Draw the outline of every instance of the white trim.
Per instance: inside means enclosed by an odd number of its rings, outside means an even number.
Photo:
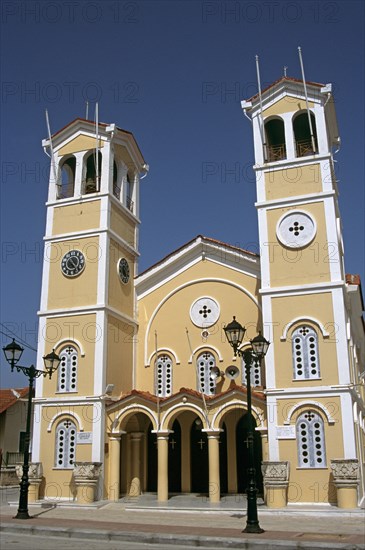
[[[322,293],[325,291],[332,292],[336,289],[340,288],[340,289],[344,288],[345,284],[343,280],[338,282],[332,282],[316,283],[297,285],[281,287],[275,287],[267,289],[260,289],[259,292],[262,296],[267,295],[293,296],[297,295],[310,294]]]
[[[344,292],[343,288],[333,289],[332,295],[333,313],[333,324],[338,330],[336,333],[336,345],[337,357],[338,379],[340,385],[346,385],[351,383],[350,374],[350,365],[348,353],[348,347],[346,325],[346,318],[345,314],[346,310],[346,306],[344,302]]]
[[[98,261],[97,284],[97,304],[106,304],[108,301],[108,290],[109,268],[109,239],[107,233],[103,232],[105,233],[100,234],[99,241],[99,250],[103,252],[100,256]]]
[[[163,348],[158,348],[157,351],[155,350],[152,352],[147,363],[146,362],[145,367],[150,367],[151,364],[154,356],[157,356],[162,353],[166,353],[172,355],[174,359],[176,365],[178,365],[181,363],[178,357],[174,351],[170,348],[165,347]]]
[[[95,350],[94,357],[94,363],[93,367],[94,375],[94,395],[102,395],[106,386],[106,356],[105,349],[107,345],[107,321],[105,313],[99,310],[96,314],[96,321],[95,319],[96,330],[101,329],[101,336],[95,341],[94,350]]]
[[[275,339],[274,335],[275,325],[272,315],[272,298],[266,295],[262,297],[262,312],[263,334],[264,336],[270,343],[267,353],[264,360],[265,368],[265,372],[266,388],[276,388],[275,360]]]
[[[180,401],[174,405],[169,408],[164,414],[160,422],[160,430],[164,430],[162,428],[167,420],[167,417],[172,415],[172,413],[178,409],[190,409],[196,412],[202,421],[203,424],[204,422],[209,430],[210,426],[208,415],[207,416],[206,411],[194,403],[189,402],[185,402]]]
[[[298,323],[301,323],[310,322],[318,326],[324,338],[328,338],[330,335],[325,329],[325,328],[322,323],[315,318],[310,316],[304,315],[305,316],[298,317],[294,319],[287,323],[288,324],[284,327],[283,332],[280,338],[281,341],[286,341],[287,337],[287,334],[290,328],[294,325]]]
[[[64,338],[60,340],[58,340],[54,345],[53,343],[53,348],[55,349],[63,347],[65,345],[75,344],[79,349],[80,351],[80,356],[83,357],[85,356],[85,352],[84,349],[81,344],[80,341],[73,338]]]
[[[218,357],[220,363],[224,360],[219,350],[214,346],[206,344],[203,344],[203,345],[196,347],[192,352],[188,360],[188,364],[192,364],[194,355],[196,355],[199,351],[204,350],[213,350]]]
[[[279,440],[277,439],[278,411],[277,398],[268,394],[266,402],[267,420],[268,434],[269,460],[276,461],[280,460],[279,444]]]
[[[153,419],[155,426],[158,427],[158,421],[157,417],[152,410],[148,407],[141,404],[133,403],[125,407],[117,413],[117,415],[112,423],[110,432],[114,432],[121,421],[121,417],[132,411],[135,413],[140,412],[140,410],[145,411],[148,417]]]
[[[92,455],[91,460],[95,462],[104,462],[104,450],[105,428],[105,409],[102,403],[98,402],[93,405],[93,413],[92,431],[93,435],[92,442]]]
[[[355,434],[353,413],[352,402],[351,394],[347,393],[342,393],[340,397],[341,403],[342,429],[343,436],[344,454],[345,459],[351,458],[358,457],[358,453],[356,451],[356,443]]]
[[[67,409],[59,412],[54,415],[49,423],[47,428],[47,432],[51,432],[52,431],[52,427],[53,425],[59,417],[66,415],[71,416],[76,422],[78,426],[80,432],[84,431],[84,429],[82,421],[79,415],[69,409]],[[61,406],[60,402],[58,406]]]
[[[290,210],[284,213],[279,219],[276,226],[276,236],[280,243],[286,247],[296,249],[301,249],[306,247],[312,242],[316,235],[317,231],[317,225],[314,215],[304,210],[294,209],[296,210]],[[312,235],[309,240],[305,242],[298,245],[291,242],[287,242],[282,234],[281,235],[280,226],[284,219],[288,217],[297,214],[302,214],[306,216],[313,224],[314,230]]]
[[[324,208],[326,224],[326,229],[328,250],[327,259],[330,269],[331,281],[338,281],[343,279],[341,264],[341,259],[339,242],[337,229],[336,216],[334,201],[327,198],[324,202]],[[330,246],[335,247],[334,253],[330,250]]]
[[[291,421],[291,417],[296,410],[302,407],[310,407],[311,405],[318,408],[322,410],[326,417],[329,425],[339,422],[333,418],[326,406],[317,401],[310,400],[306,400],[297,403],[294,405],[292,407],[289,411],[286,418],[283,423],[285,425],[289,425]]]
[[[103,304],[91,306],[80,306],[73,308],[68,308],[66,313],[64,309],[58,309],[38,312],[39,317],[46,317],[51,319],[55,318],[59,318],[73,316],[83,315],[94,314],[98,312],[103,311],[107,314],[113,315],[122,321],[137,327],[137,322],[132,318],[120,312],[111,306]]]
[[[218,430],[218,425],[214,427],[217,421],[218,414],[219,416],[220,414],[222,418],[219,420],[223,420],[223,417],[225,413],[224,411],[232,407],[242,408],[242,409],[247,411],[247,400],[243,401],[236,399],[222,405],[214,415],[211,422],[211,429]],[[261,425],[256,427],[258,429],[266,429],[264,422],[265,415],[264,410],[252,405],[252,411],[254,411]],[[263,408],[266,408],[266,406],[263,402]],[[246,405],[246,408],[243,406]]]

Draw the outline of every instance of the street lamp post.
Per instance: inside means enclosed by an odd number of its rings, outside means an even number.
[[[228,341],[233,348],[235,356],[243,357],[246,372],[247,396],[248,430],[247,440],[249,453],[248,468],[247,509],[247,520],[246,527],[243,532],[250,533],[261,533],[265,531],[259,525],[257,509],[257,496],[256,475],[254,451],[254,431],[252,419],[251,378],[251,367],[253,362],[260,362],[266,354],[270,344],[260,333],[254,339],[250,340],[251,348],[243,350],[239,349],[246,331],[236,320],[233,316],[233,321],[224,328],[225,333]]]
[[[23,471],[20,486],[19,505],[16,519],[30,519],[28,511],[28,496],[29,480],[28,476],[29,466],[29,457],[30,435],[32,407],[32,396],[34,383],[34,379],[42,376],[47,376],[51,379],[52,375],[57,369],[60,363],[60,358],[52,349],[52,352],[43,357],[45,367],[45,371],[36,369],[33,364],[29,367],[20,366],[18,363],[23,352],[23,348],[13,340],[11,343],[4,347],[3,349],[7,362],[10,364],[12,373],[15,367],[18,372],[22,371],[29,379],[29,386],[28,401],[24,450]]]

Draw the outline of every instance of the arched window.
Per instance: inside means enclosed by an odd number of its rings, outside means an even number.
[[[197,361],[197,372],[198,380],[197,389],[206,395],[214,395],[215,393],[216,382],[214,377],[211,377],[211,371],[216,365],[215,357],[211,353],[207,352],[204,352],[198,356]]]
[[[260,362],[256,360],[257,361],[253,360],[250,371],[250,379],[251,387],[260,387],[262,386],[262,382],[261,367]],[[242,383],[243,385],[247,385],[247,378],[245,366],[245,363],[242,358],[241,369],[242,367]]]
[[[156,364],[155,379],[156,391],[156,395],[160,397],[166,397],[172,394],[172,362],[171,358],[167,355],[163,354],[158,356]]]
[[[96,172],[97,171],[96,164],[96,153],[95,151],[89,155],[86,160],[85,170],[84,193],[87,194],[94,193],[100,189],[101,168],[102,160],[102,156],[100,151],[98,151],[98,178]]]
[[[60,354],[60,358],[61,360],[58,371],[58,379],[57,392],[73,392],[77,391],[77,380],[78,358],[78,353],[75,347],[71,346],[68,346],[62,350]]]
[[[121,188],[121,182],[119,179],[119,173],[116,162],[114,160],[113,165],[113,193],[116,198],[120,200]]]
[[[298,463],[299,467],[316,468],[326,467],[326,457],[325,446],[324,427],[322,418],[312,410],[308,410],[299,416],[296,423],[296,433],[298,449]]]
[[[60,166],[61,173],[60,174],[61,180],[59,185],[57,198],[60,199],[71,197],[74,195],[75,174],[76,168],[76,158],[73,156],[65,160]]]
[[[296,153],[297,157],[301,157],[305,156],[312,155],[318,151],[317,140],[317,133],[316,129],[315,116],[310,112],[310,116],[313,133],[314,141],[314,145],[312,142],[310,129],[308,117],[308,113],[306,111],[300,113],[296,115],[293,121],[293,128],[295,140],[296,148]]]
[[[308,325],[302,325],[292,332],[292,338],[293,373],[293,378],[297,380],[314,379],[320,378],[320,370],[318,348],[318,337],[316,331]]]
[[[284,124],[283,120],[279,118],[275,118],[270,120],[265,123],[265,129],[267,149],[267,161],[272,162],[278,161],[286,158],[285,133],[284,128]]]
[[[128,209],[132,212],[133,212],[134,208],[134,203],[132,199],[133,195],[133,193],[134,175],[128,171],[128,172],[126,176],[126,205]]]
[[[55,468],[72,468],[76,457],[76,436],[77,432],[76,425],[71,420],[67,419],[58,424],[56,431],[55,456]]]

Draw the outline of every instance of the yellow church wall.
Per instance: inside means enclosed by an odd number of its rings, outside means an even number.
[[[117,395],[122,392],[127,393],[132,389],[133,363],[133,355],[134,327],[109,315],[108,318],[108,347],[107,360],[106,383],[114,384],[113,394]]]
[[[62,406],[61,404],[56,407],[42,407],[40,451],[41,453],[44,479],[40,488],[40,498],[53,499],[51,500],[68,499],[73,500],[76,496],[76,488],[73,481],[73,468],[65,469],[57,468],[55,455],[56,449],[56,430],[59,423],[67,419],[71,420],[76,426],[77,431],[80,432],[80,427],[74,417],[69,414],[69,410],[80,418],[85,432],[91,432],[93,427],[93,408],[91,404]],[[80,461],[91,461],[92,457],[91,454],[92,448],[92,444],[76,444],[76,457],[75,462]],[[51,422],[51,431],[47,431]],[[55,420],[54,415],[58,415]]]
[[[307,165],[301,166],[294,168],[286,168],[278,170],[271,170],[265,174],[265,180],[266,200],[272,200],[287,197],[317,193],[322,192],[322,182],[319,162]]]
[[[317,293],[319,294],[277,297],[271,299],[272,309],[272,317],[275,321],[274,332],[275,338],[274,355],[275,364],[281,367],[275,371],[276,387],[294,387],[326,385],[338,384],[338,373],[335,326],[333,320],[333,307],[332,296],[330,292]],[[304,323],[310,325],[315,329],[318,335],[318,345],[320,372],[320,379],[312,380],[293,380],[292,342],[291,337],[293,331]],[[281,341],[280,338],[286,326],[295,319],[304,319],[290,327],[285,341]],[[330,336],[325,338],[317,324],[306,320],[307,317],[315,319],[323,325]]]
[[[110,221],[110,227],[112,231],[113,231],[132,247],[136,246],[135,245],[135,223],[128,219],[125,213],[121,212],[116,206],[112,204],[111,206]]]
[[[58,155],[61,156],[68,154],[84,151],[92,150],[96,148],[96,139],[85,135],[79,135],[68,143],[62,147],[58,151]],[[100,139],[99,140],[98,148],[102,148],[104,146],[104,142]]]
[[[134,258],[113,240],[111,238],[109,248],[109,273],[108,277],[109,283],[108,302],[111,306],[133,318],[134,304],[134,288],[133,284],[134,276]],[[127,284],[123,283],[120,278],[118,272],[118,263],[121,258],[126,258],[128,262],[130,271],[130,278]]]
[[[72,232],[77,232],[99,228],[100,224],[100,200],[86,202],[70,205],[58,206],[54,209],[52,234],[55,235],[66,234],[72,230]]]
[[[268,210],[267,215],[268,231],[268,235],[272,235],[271,241],[265,245],[269,247],[269,256],[271,279],[271,287],[327,282],[330,281],[330,264],[332,255],[331,243],[327,243],[326,225],[324,207],[323,203],[311,203],[302,205],[295,208],[291,207]],[[293,210],[297,210],[304,211],[312,215],[316,222],[317,226],[317,231],[313,241],[308,246],[298,249],[291,249],[282,245],[276,237],[276,227],[278,222],[282,215]]]
[[[80,238],[76,240],[70,240],[51,243],[47,251],[48,258],[50,263],[48,298],[47,309],[66,309],[73,307],[89,305],[97,303],[98,258],[101,252],[99,246],[99,238],[96,236],[85,238]],[[80,250],[84,254],[86,262],[84,270],[77,277],[67,277],[62,274],[61,267],[61,262],[64,254],[74,249]]]
[[[251,298],[225,281],[221,282],[204,282],[188,285],[174,293],[159,309],[149,329],[147,341],[147,359],[155,352],[156,344],[158,349],[168,348],[173,350],[181,364],[174,364],[173,371],[173,393],[177,392],[182,387],[191,387],[197,389],[196,360],[198,353],[210,348],[217,360],[217,366],[223,370],[233,362],[233,352],[225,341],[223,327],[232,320],[234,314],[247,329],[247,340],[257,334],[260,316],[258,307]],[[154,308],[150,302],[150,307],[144,308],[144,303],[140,304],[140,324],[138,336],[138,346],[139,350],[138,359],[137,388],[154,393],[154,367],[145,368],[144,362],[144,351],[145,333]],[[194,325],[190,318],[190,308],[193,302],[204,296],[208,296],[216,300],[220,305],[221,310],[220,317],[216,324],[208,328],[209,334],[208,338],[204,339],[201,334],[203,329]],[[220,385],[217,391],[223,391],[229,387],[230,380],[224,379],[223,385],[219,380]],[[193,356],[192,365],[188,362],[193,351],[198,348],[202,348]],[[215,349],[224,357],[224,362],[219,362],[218,354]],[[236,359],[235,363],[240,369],[240,360]]]
[[[280,115],[284,113],[303,110],[306,110],[306,102],[295,97],[289,96],[285,96],[285,97],[276,102],[275,104],[263,110],[263,115],[264,119],[276,115]],[[308,100],[308,108],[314,108],[314,103]]]
[[[56,353],[60,353],[68,345],[74,345],[78,351],[77,392],[57,392],[57,382],[58,376],[56,372],[51,379],[45,378],[43,382],[43,396],[56,396],[60,399],[76,395],[90,395],[93,393],[94,379],[94,365],[95,345],[100,331],[96,325],[96,314],[86,314],[63,317],[51,318],[47,320],[44,330],[44,337],[49,348],[54,347]],[[77,346],[78,341],[82,343],[82,350]],[[56,344],[61,341],[60,345]]]
[[[290,425],[295,426],[298,416],[306,410],[311,409],[320,415],[323,419],[326,454],[326,465],[322,468],[308,468],[298,467],[298,452],[296,439],[279,440],[279,451],[281,459],[290,461],[290,479],[288,495],[289,502],[316,502],[320,503],[331,502],[336,502],[336,493],[333,483],[330,465],[331,459],[338,458],[344,455],[340,397],[317,397],[311,400],[319,405],[310,404],[302,406],[295,411],[290,420]],[[289,399],[277,401],[278,424],[283,425],[293,407],[297,404],[298,400]],[[329,424],[323,408],[327,409],[328,413],[335,422]]]

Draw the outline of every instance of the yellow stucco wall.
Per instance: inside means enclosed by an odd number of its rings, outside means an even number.
[[[293,386],[297,388],[310,386],[338,384],[338,369],[336,344],[337,340],[333,309],[332,296],[330,291],[316,294],[295,296],[295,300],[290,296],[272,298],[272,316],[275,321],[274,331],[275,337],[274,353],[275,357],[275,365],[280,365],[275,374],[277,387],[288,387]],[[293,331],[305,322],[314,328],[318,335],[318,349],[320,361],[320,380],[293,380],[292,340],[291,336]],[[298,322],[289,328],[285,342],[280,340],[285,327],[296,318],[306,319],[307,317],[315,319],[324,326],[330,337],[324,338],[320,329],[316,323],[304,321]]]
[[[154,293],[146,296],[139,302],[138,367],[136,383],[139,389],[154,393],[154,362],[146,369],[144,347],[146,341],[147,359],[154,354],[157,345],[158,349],[170,348],[181,363],[173,366],[173,392],[177,392],[182,386],[197,389],[196,360],[198,354],[208,349],[215,355],[218,367],[223,370],[233,362],[233,353],[225,339],[223,327],[232,320],[233,314],[247,329],[246,339],[252,338],[260,327],[260,311],[255,301],[241,290],[238,286],[245,288],[255,296],[257,291],[257,279],[209,261],[200,261],[186,271],[156,289]],[[205,296],[213,298],[220,304],[220,317],[214,326],[208,327],[209,335],[206,339],[202,337],[202,328],[195,326],[190,319],[190,306],[198,299]],[[229,379],[219,380],[217,391],[225,391],[229,386]],[[192,364],[189,363],[190,355],[199,348],[203,348],[194,354]],[[220,352],[224,360],[220,362],[218,358]],[[240,359],[234,361],[240,369]],[[164,298],[170,294],[169,299]]]
[[[294,168],[289,168],[278,170],[272,170],[265,174],[265,180],[266,200],[271,200],[286,197],[290,197],[322,192],[322,182],[319,162]]]
[[[70,205],[57,206],[54,210],[52,235],[66,234],[71,231],[76,232],[99,228],[100,224],[100,200],[94,200],[96,201],[86,202]]]
[[[59,156],[61,156],[72,153],[91,150],[96,148],[96,139],[85,135],[79,135],[73,139],[68,143],[59,149],[58,152]],[[104,142],[100,139],[98,145],[100,149],[104,146]]]
[[[91,432],[93,427],[93,406],[86,403],[82,405],[76,405],[66,406],[58,405],[55,407],[42,407],[42,412],[40,421],[42,422],[40,448],[42,460],[44,481],[43,479],[40,489],[40,498],[55,499],[69,499],[73,500],[76,495],[76,488],[73,481],[73,468],[67,469],[59,469],[55,466],[56,462],[55,452],[56,434],[56,430],[59,423],[67,419],[71,420],[76,426],[77,431],[80,432],[80,426],[73,416],[69,414],[69,410],[81,419],[84,432]],[[76,447],[76,461],[91,461],[91,456],[92,444],[78,444]],[[53,418],[58,415],[56,419]]]
[[[285,96],[285,97],[276,102],[275,104],[263,110],[263,115],[265,119],[271,116],[278,115],[289,112],[304,110],[306,109],[306,102],[295,97],[289,96]],[[309,108],[314,108],[314,103],[309,100],[308,104]]]
[[[72,392],[71,395],[89,395],[93,394],[94,379],[94,366],[95,344],[100,335],[100,330],[96,325],[96,314],[86,314],[84,315],[70,315],[63,317],[52,318],[47,320],[43,335],[47,343],[47,348],[55,348],[55,352],[59,354],[68,344],[76,346],[78,353],[77,392]],[[70,393],[57,392],[57,385],[58,373],[56,372],[51,379],[45,378],[43,382],[43,396],[56,396],[59,400],[69,397]],[[77,345],[81,342],[82,348]]]
[[[320,406],[310,404],[304,404],[295,410],[289,424],[295,427],[298,416],[307,410],[311,410],[320,415],[323,421],[326,453],[326,462],[322,468],[308,468],[298,467],[298,452],[296,439],[280,440],[279,445],[280,460],[290,460],[290,479],[288,495],[289,502],[310,502],[323,503],[336,501],[336,493],[333,483],[330,465],[330,460],[344,455],[340,397],[324,397],[311,399]],[[278,401],[278,424],[282,425],[293,407],[297,404],[299,400],[287,399],[282,399]],[[322,407],[326,409],[335,422],[329,423]],[[306,401],[304,395],[302,401]]]
[[[134,259],[131,254],[127,253],[118,243],[111,239],[109,247],[109,272],[108,279],[109,283],[108,302],[112,307],[133,318],[134,308],[134,287],[133,283],[134,277]],[[128,262],[130,273],[129,282],[125,284],[121,280],[118,273],[118,263],[121,258],[125,258]]]
[[[110,315],[108,317],[108,336],[107,340],[108,344],[107,361],[106,383],[114,384],[113,394],[118,396],[121,392],[126,393],[132,389],[133,363],[133,349],[135,337],[134,334],[135,330],[133,326],[121,321]]]
[[[96,236],[81,239],[51,243],[47,251],[47,256],[50,262],[48,300],[47,309],[70,308],[85,305],[91,305],[97,303],[98,258],[101,252],[99,248],[99,238]],[[64,254],[74,249],[80,250],[84,254],[86,261],[86,265],[84,269],[78,276],[70,278],[63,275],[61,269],[61,262]]]
[[[323,203],[309,203],[301,205],[297,208],[290,207],[273,209],[267,211],[268,234],[269,242],[265,245],[269,247],[269,256],[271,279],[271,287],[327,282],[330,281],[330,272],[331,250],[327,241],[325,213]],[[286,213],[296,209],[310,213],[316,221],[317,225],[317,232],[312,242],[307,246],[300,249],[291,249],[283,246],[278,240],[276,234],[276,227],[280,217]]]
[[[127,217],[124,212],[123,212],[113,204],[111,205],[110,224],[111,230],[113,231],[125,241],[133,247],[135,246],[135,223],[131,220],[127,219]]]

